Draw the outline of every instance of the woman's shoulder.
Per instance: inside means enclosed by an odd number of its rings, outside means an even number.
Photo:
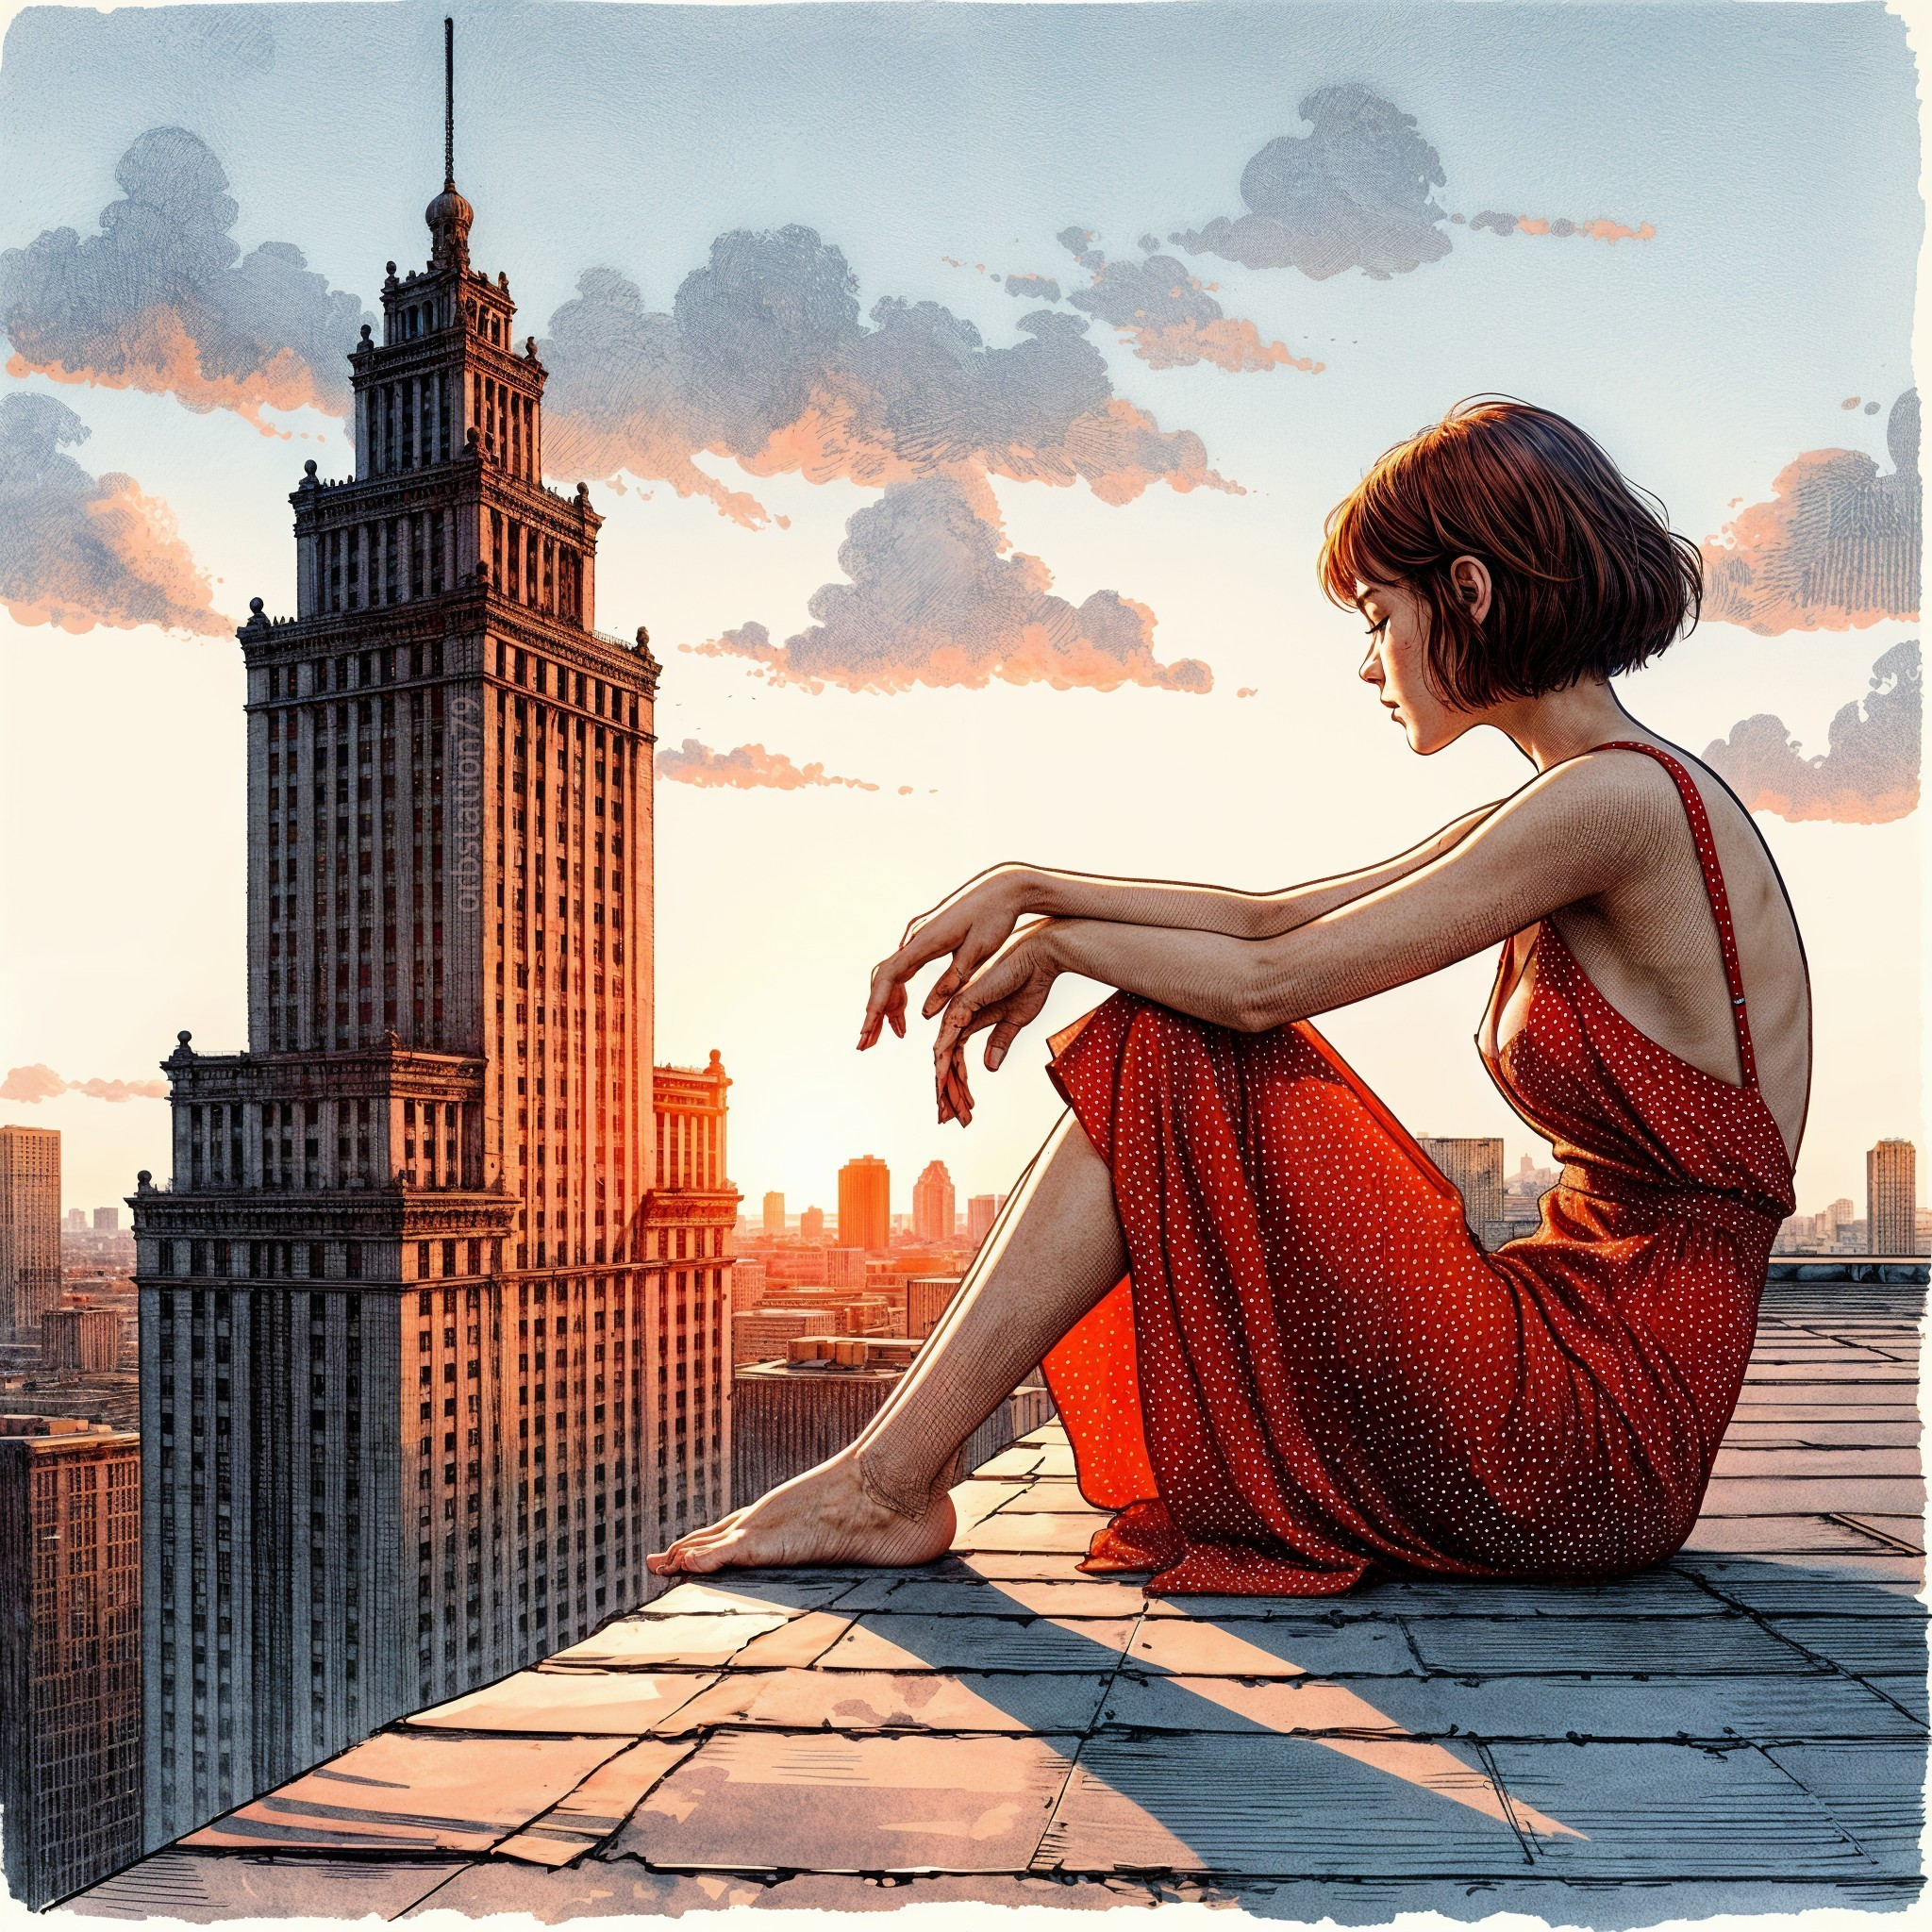
[[[1674,834],[1685,824],[1687,805],[1668,758],[1701,793],[1700,776],[1709,779],[1686,753],[1647,740],[1601,744],[1554,763],[1529,780],[1509,803],[1522,806],[1547,834],[1648,839]]]

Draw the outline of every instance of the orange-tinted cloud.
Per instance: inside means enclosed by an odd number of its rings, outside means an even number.
[[[261,409],[310,406],[345,417],[350,402],[345,358],[366,316],[359,296],[330,288],[290,242],[263,242],[244,256],[230,233],[240,214],[220,164],[202,140],[176,126],[144,132],[125,153],[115,172],[124,195],[101,212],[100,233],[83,238],[70,227],[44,231],[25,247],[0,252],[0,324],[11,344],[8,374],[39,373],[61,381],[172,393],[192,410],[232,409],[269,434],[285,434],[262,420]]]
[[[1740,722],[1725,740],[1714,741],[1705,753],[1706,762],[1722,774],[1748,807],[1793,820],[1878,824],[1901,818],[1916,808],[1920,794],[1923,706],[1921,649],[1915,639],[1891,647],[1874,665],[1868,696],[1844,706],[1830,723],[1828,752],[1807,759],[1778,717],[1762,713]]]
[[[1582,220],[1535,217],[1486,210],[1469,219],[1467,225],[1473,230],[1488,230],[1500,235],[1522,234],[1536,237],[1576,238],[1612,242],[1627,240],[1647,242],[1656,236],[1655,225],[1646,221],[1634,226],[1605,217]],[[1462,216],[1452,216],[1450,220],[1460,223]]]
[[[576,296],[558,310],[539,349],[552,375],[545,400],[549,454],[558,474],[609,475],[622,469],[715,502],[723,513],[751,526],[769,519],[763,506],[701,469],[698,457],[724,457],[754,476],[794,473],[812,482],[845,481],[879,488],[941,475],[1072,484],[1084,480],[1105,502],[1124,503],[1150,487],[1234,489],[1211,468],[1198,435],[1161,430],[1151,416],[1118,395],[1082,318],[1041,308],[1020,317],[1012,344],[989,347],[974,325],[937,303],[882,298],[861,319],[855,279],[841,251],[806,227],[718,236],[707,265],[683,278],[668,312],[648,309],[638,288],[613,270],[594,268],[579,277]]]
[[[1893,406],[1886,434],[1894,470],[1883,475],[1870,456],[1840,448],[1802,454],[1775,476],[1772,500],[1746,508],[1702,547],[1706,580],[1703,617],[1729,622],[1768,636],[1793,630],[1851,628],[1918,616],[1923,497],[1919,469],[1920,399],[1909,390]]]
[[[1324,365],[1292,353],[1284,342],[1263,341],[1254,322],[1228,317],[1208,288],[1174,257],[1151,251],[1143,261],[1110,260],[1093,244],[1091,231],[1070,226],[1057,238],[1091,274],[1090,285],[1071,291],[1070,305],[1124,332],[1136,356],[1156,368],[1188,367],[1204,361],[1233,374],[1288,366],[1314,374]]]
[[[144,624],[208,636],[225,635],[233,623],[212,608],[212,588],[179,536],[168,506],[144,494],[132,477],[113,472],[95,478],[61,448],[84,441],[91,432],[76,414],[53,396],[17,392],[0,400],[0,600],[18,623],[50,625],[77,634],[100,625],[125,628]]]
[[[45,1100],[70,1092],[118,1104],[134,1098],[161,1099],[167,1096],[167,1084],[158,1078],[138,1081],[92,1079],[68,1082],[42,1062],[11,1068],[0,1085],[0,1101],[37,1105]]]
[[[826,774],[822,763],[812,762],[801,768],[783,753],[770,752],[760,743],[742,744],[726,753],[715,750],[689,737],[676,748],[659,748],[655,767],[658,777],[706,787],[791,790],[818,786],[844,787],[875,791],[881,788],[875,783]]]
[[[946,477],[896,485],[851,518],[839,557],[849,581],[824,585],[808,601],[814,625],[776,645],[761,624],[748,624],[699,649],[708,655],[748,657],[773,680],[818,691],[832,683],[853,691],[899,691],[916,686],[984,688],[991,679],[1109,691],[1130,684],[1191,693],[1211,690],[1212,672],[1197,658],[1161,664],[1153,654],[1154,612],[1111,591],[1096,591],[1077,606],[1051,592],[1052,575],[1038,558],[1008,551],[991,490]]]

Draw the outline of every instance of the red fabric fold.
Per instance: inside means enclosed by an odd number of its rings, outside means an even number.
[[[1148,1593],[1330,1594],[1393,1566],[1479,1576],[1584,1577],[1624,1574],[1659,1560],[1688,1535],[1741,1378],[1789,1161],[1756,1091],[1684,1079],[1655,1117],[1678,1144],[1620,1173],[1620,1206],[1559,1188],[1537,1234],[1487,1255],[1470,1236],[1456,1190],[1311,1025],[1242,1034],[1118,993],[1054,1039],[1050,1075],[1111,1170],[1131,1274],[1051,1351],[1044,1365],[1088,1501],[1121,1513],[1094,1537],[1085,1569],[1154,1571]],[[1634,1027],[1623,1035],[1572,986],[1540,990],[1527,1030],[1549,1044],[1588,1036],[1598,1091],[1581,1099],[1566,1068],[1558,1147],[1582,1161],[1629,1108],[1621,1083],[1657,1075]],[[1545,1130],[1545,1091],[1510,1097]],[[1742,1203],[1732,1169],[1749,1169],[1762,1187]]]

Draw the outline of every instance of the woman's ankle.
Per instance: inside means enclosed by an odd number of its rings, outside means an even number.
[[[890,1457],[868,1446],[854,1451],[854,1466],[862,1491],[871,1500],[895,1516],[915,1524],[928,1516],[936,1497],[945,1492],[946,1483],[930,1477],[912,1474],[894,1467]],[[941,1475],[949,1473],[949,1464]]]

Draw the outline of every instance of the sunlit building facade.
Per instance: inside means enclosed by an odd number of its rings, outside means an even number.
[[[871,1155],[849,1159],[838,1172],[838,1244],[873,1253],[885,1253],[891,1245],[890,1171],[885,1161]]]
[[[1867,1250],[1876,1256],[1909,1256],[1917,1251],[1916,1207],[1916,1149],[1911,1141],[1901,1139],[1884,1139],[1867,1152]]]
[[[60,1134],[56,1130],[19,1125],[0,1126],[0,1340],[38,1337],[42,1316],[58,1302],[61,1288]]]
[[[74,1419],[0,1415],[0,1801],[8,1889],[18,1901],[36,1908],[105,1876],[141,1852],[142,1711],[140,1450],[136,1435]]]
[[[934,1159],[921,1174],[913,1188],[913,1235],[920,1241],[945,1241],[953,1238],[956,1222],[956,1198],[954,1185],[943,1162]]]

